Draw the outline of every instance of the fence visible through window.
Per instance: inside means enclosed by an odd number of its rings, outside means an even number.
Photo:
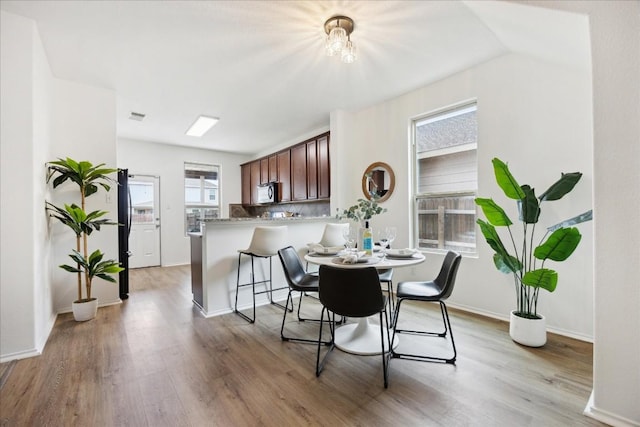
[[[476,212],[473,194],[441,197],[429,196],[422,196],[417,198],[418,234],[418,249],[429,249],[454,250],[462,252],[475,251],[475,226]]]
[[[475,228],[476,208],[474,201],[477,188],[477,128],[476,103],[463,105],[427,115],[414,120],[415,176],[414,198],[415,218],[415,244],[418,249],[453,250],[460,252],[476,252]]]

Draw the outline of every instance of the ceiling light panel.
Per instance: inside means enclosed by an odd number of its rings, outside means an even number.
[[[219,120],[219,118],[205,116],[201,115],[190,127],[186,132],[186,135],[191,136],[197,137],[201,137],[216,124]]]

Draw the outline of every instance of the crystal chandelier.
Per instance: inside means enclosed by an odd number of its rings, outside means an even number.
[[[356,58],[356,49],[351,40],[350,41],[350,36],[354,29],[354,23],[351,18],[344,16],[335,16],[325,21],[324,28],[327,35],[326,44],[326,51],[328,56],[340,56],[342,61],[346,63],[353,63]]]

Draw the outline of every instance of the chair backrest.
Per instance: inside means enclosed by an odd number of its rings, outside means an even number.
[[[306,272],[295,249],[291,246],[278,250],[278,254],[282,264],[285,277],[290,287],[295,289],[305,276]]]
[[[349,223],[327,223],[325,227],[321,240],[320,239],[319,244],[325,247],[342,246],[346,243],[342,232],[346,229],[349,230]]]
[[[335,314],[350,317],[366,317],[378,313],[384,309],[386,299],[382,293],[377,270],[372,267],[347,269],[325,265],[321,265],[319,269],[319,299],[324,306]]]
[[[441,294],[440,299],[447,299],[452,293],[455,283],[457,272],[462,258],[460,254],[450,250],[446,255],[439,273],[434,282],[441,290]]]
[[[260,226],[255,227],[251,242],[247,251],[259,256],[272,256],[276,254],[278,250],[286,245],[287,226]]]

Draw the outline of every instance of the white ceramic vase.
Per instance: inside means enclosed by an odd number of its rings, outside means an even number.
[[[529,319],[521,317],[515,315],[515,310],[510,312],[510,328],[509,330],[512,340],[520,344],[531,347],[542,347],[546,342],[546,318],[540,314],[540,319]]]
[[[89,301],[77,302],[73,302],[72,307],[74,318],[77,321],[85,321],[90,320],[96,317],[98,305],[98,301],[97,298],[93,298],[93,299]]]

